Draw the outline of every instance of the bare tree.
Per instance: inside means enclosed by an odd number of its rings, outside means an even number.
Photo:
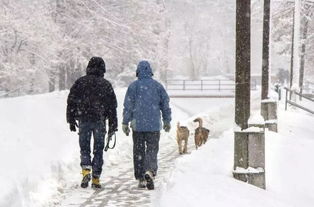
[[[305,11],[303,15],[301,25],[302,23],[302,29],[301,46],[300,65],[299,84],[300,92],[302,95],[303,90],[304,76],[305,65],[306,47],[308,33],[309,25],[309,21],[311,18],[313,14],[313,9],[314,3],[308,2],[304,2],[304,9]],[[301,95],[300,97],[301,100]]]

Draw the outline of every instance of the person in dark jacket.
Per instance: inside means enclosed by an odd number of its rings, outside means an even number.
[[[77,126],[79,129],[79,139],[81,164],[83,177],[80,187],[84,188],[88,187],[88,184],[92,177],[92,187],[97,188],[101,188],[99,180],[102,171],[103,159],[104,139],[106,132],[106,120],[109,119],[109,124],[108,137],[111,137],[117,130],[117,111],[116,113],[117,103],[116,97],[111,83],[104,78],[104,74],[106,71],[105,63],[101,57],[92,57],[90,60],[86,69],[86,75],[78,79],[71,88],[67,101],[67,121],[70,126],[70,130],[75,132]],[[90,144],[92,135],[93,133],[94,141],[93,152],[94,156],[91,161],[91,149]]]
[[[145,61],[141,61],[138,65],[136,72],[137,80],[129,85],[124,101],[123,119],[122,126],[123,132],[128,136],[130,132],[129,123],[132,129],[133,141],[133,157],[135,178],[139,181],[139,188],[143,188],[154,189],[154,177],[156,176],[158,167],[157,162],[157,156],[159,148],[160,131],[162,128],[161,117],[162,115],[163,129],[167,132],[169,132],[171,127],[170,123],[171,119],[171,110],[169,106],[169,98],[167,93],[162,85],[152,78],[153,74],[149,62]]]

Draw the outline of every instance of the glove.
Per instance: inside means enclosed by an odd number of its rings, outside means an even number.
[[[69,124],[70,126],[70,131],[76,132],[76,127],[78,127],[77,123],[75,122],[77,121],[74,121]]]
[[[171,126],[169,122],[164,122],[163,129],[167,132],[169,132],[171,128]]]
[[[122,131],[127,135],[125,136],[129,136],[130,130],[129,126],[125,124],[122,124]]]

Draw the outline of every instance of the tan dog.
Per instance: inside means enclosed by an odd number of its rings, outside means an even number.
[[[204,127],[203,126],[203,121],[201,118],[197,118],[193,121],[199,123],[199,128],[198,126],[195,130],[195,143],[196,149],[202,145],[203,144],[205,144],[208,138],[208,137],[210,130],[209,130]]]
[[[189,134],[189,132],[188,128],[184,126],[180,126],[180,124],[178,121],[177,126],[177,141],[179,149],[179,152],[180,154],[187,153],[187,146]],[[182,148],[183,143],[182,143],[184,140],[184,145]]]

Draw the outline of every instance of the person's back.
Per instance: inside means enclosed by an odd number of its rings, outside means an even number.
[[[143,61],[139,63],[136,73],[138,80],[134,81],[129,87],[125,98],[124,107],[124,117],[123,123],[131,122],[131,126],[133,130],[138,131],[160,131],[162,127],[160,118],[162,113],[162,117],[164,122],[170,122],[171,118],[171,111],[169,107],[169,98],[163,86],[158,82],[152,78],[153,74],[148,62]]]
[[[169,98],[163,86],[152,78],[153,74],[150,65],[147,61],[141,61],[138,65],[136,73],[138,80],[134,81],[128,88],[124,101],[123,119],[122,128],[125,134],[128,136],[130,131],[129,126],[129,122],[131,122],[133,141],[133,151],[134,171],[135,177],[139,182],[138,188],[143,188],[154,189],[154,178],[157,174],[158,165],[157,164],[157,156],[159,148],[160,131],[162,127],[161,122],[161,113],[165,131],[169,132],[170,128],[171,114],[171,110],[169,107]]]
[[[106,70],[99,67],[88,66],[86,70],[86,75],[80,78],[76,81],[72,87],[69,95],[68,100],[67,120],[69,123],[74,119],[85,122],[86,121],[93,121],[104,120],[109,117],[111,111],[115,109],[117,106],[116,98],[111,85],[110,82],[103,78],[104,71]],[[111,117],[114,118],[114,115]]]
[[[104,61],[99,57],[93,57],[89,62],[86,71],[86,75],[78,79],[71,88],[70,91],[67,102],[67,121],[70,125],[70,131],[76,131],[76,126],[79,126],[79,139],[81,158],[81,163],[83,178],[81,183],[81,187],[86,188],[91,178],[90,173],[92,170],[92,175],[93,181],[92,186],[96,188],[100,188],[99,178],[102,171],[103,160],[104,138],[106,131],[106,119],[109,119],[109,129],[108,136],[112,136],[117,129],[117,117],[116,113],[117,103],[114,91],[110,83],[103,78],[106,71]],[[91,151],[90,147],[91,135],[93,135],[94,139],[93,159],[91,161]],[[78,125],[76,121],[80,122]]]

